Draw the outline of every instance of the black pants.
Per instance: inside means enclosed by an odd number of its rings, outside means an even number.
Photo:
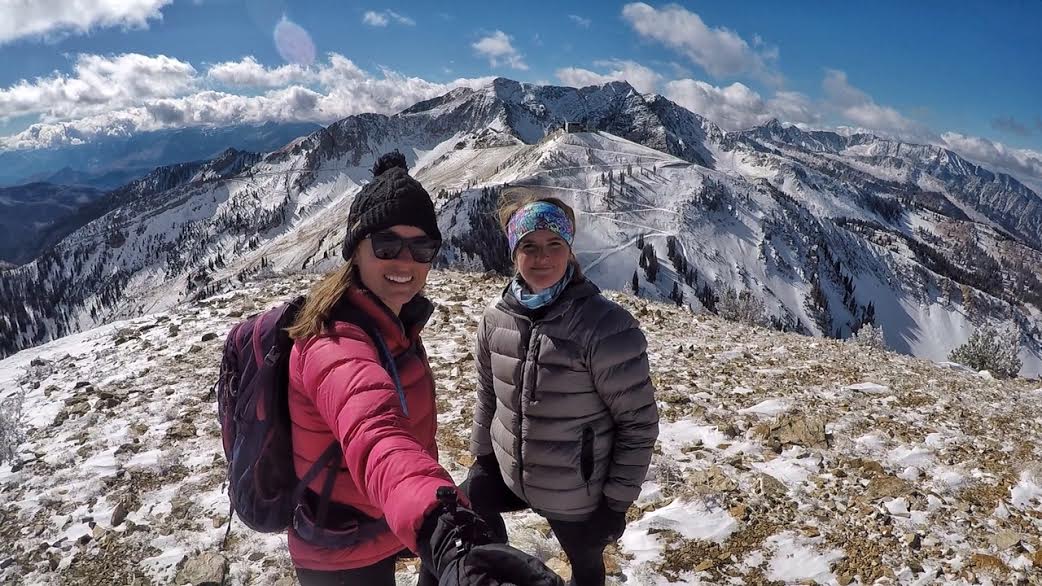
[[[296,568],[297,579],[302,586],[396,586],[395,573],[396,563],[398,559],[412,556],[407,551],[389,557],[368,566],[348,570],[330,571],[324,571]],[[438,579],[421,566],[417,586],[437,586]]]
[[[606,576],[603,555],[606,544],[591,540],[586,522],[569,522],[551,519],[547,519],[570,563],[572,570],[571,586],[604,586]],[[507,542],[506,526],[501,513],[529,509],[530,505],[515,495],[506,485],[496,472],[469,477],[460,487],[467,496],[475,513],[482,517],[497,538],[503,543]]]

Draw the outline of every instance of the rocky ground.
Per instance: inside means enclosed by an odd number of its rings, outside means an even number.
[[[631,523],[619,545],[607,552],[611,583],[811,584],[1042,584],[1042,385],[1037,381],[999,381],[987,375],[845,343],[747,327],[621,294],[608,294],[639,317],[648,336],[662,420],[660,441],[640,500],[629,512]],[[225,466],[212,391],[224,334],[241,317],[306,289],[310,276],[261,281],[196,304],[92,330],[0,360],[0,399],[23,393],[27,438],[13,461],[0,466],[0,579],[6,584],[201,584],[219,580],[225,570],[229,584],[292,584],[292,572],[283,536],[254,534],[236,521],[222,549],[228,513],[224,490]],[[427,290],[438,307],[425,336],[439,391],[441,461],[461,480],[471,457],[466,451],[475,385],[470,347],[480,311],[504,283],[499,277],[436,271]],[[509,515],[512,541],[567,576],[568,567],[545,522],[530,512]],[[399,584],[413,584],[415,567],[402,563]]]

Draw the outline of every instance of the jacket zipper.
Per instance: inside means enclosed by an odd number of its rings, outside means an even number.
[[[531,403],[536,403],[539,401],[538,392],[538,358],[541,348],[540,338],[536,336],[533,343],[530,343],[529,356],[529,367],[532,373],[531,392],[530,397]]]
[[[521,368],[518,384],[518,411],[519,415],[516,433],[517,441],[517,458],[519,470],[519,484],[522,496],[527,501],[525,486],[524,475],[523,444],[523,439],[522,435],[523,425],[525,419],[524,398],[526,391],[526,373],[529,367],[532,341],[534,336],[538,340],[535,329],[535,324],[526,318],[529,324],[529,328],[528,336],[524,343],[525,351],[525,358]]]

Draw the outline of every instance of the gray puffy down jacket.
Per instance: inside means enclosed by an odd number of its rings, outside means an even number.
[[[485,311],[477,332],[476,358],[479,380],[478,398],[470,447],[475,457],[495,453],[506,485],[542,515],[563,520],[584,520],[604,499],[612,507],[622,511],[639,496],[658,434],[658,413],[649,372],[645,338],[637,322],[624,308],[602,296],[594,283],[584,279],[571,284],[550,306],[534,312],[519,304],[509,291]]]

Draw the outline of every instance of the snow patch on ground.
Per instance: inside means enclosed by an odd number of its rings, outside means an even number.
[[[747,413],[767,417],[779,415],[789,411],[792,407],[791,401],[784,399],[767,399],[753,406],[739,410],[739,413]]]
[[[844,554],[841,550],[820,548],[815,541],[791,532],[784,532],[766,539],[765,545],[773,552],[769,562],[767,577],[772,580],[778,580],[788,583],[811,580],[820,584],[839,584],[830,569],[832,563],[843,558]]]
[[[1019,481],[1015,486],[1011,488],[1011,504],[1015,507],[1022,510],[1026,509],[1042,504],[1042,478],[1038,477],[1028,470],[1021,473]]]

